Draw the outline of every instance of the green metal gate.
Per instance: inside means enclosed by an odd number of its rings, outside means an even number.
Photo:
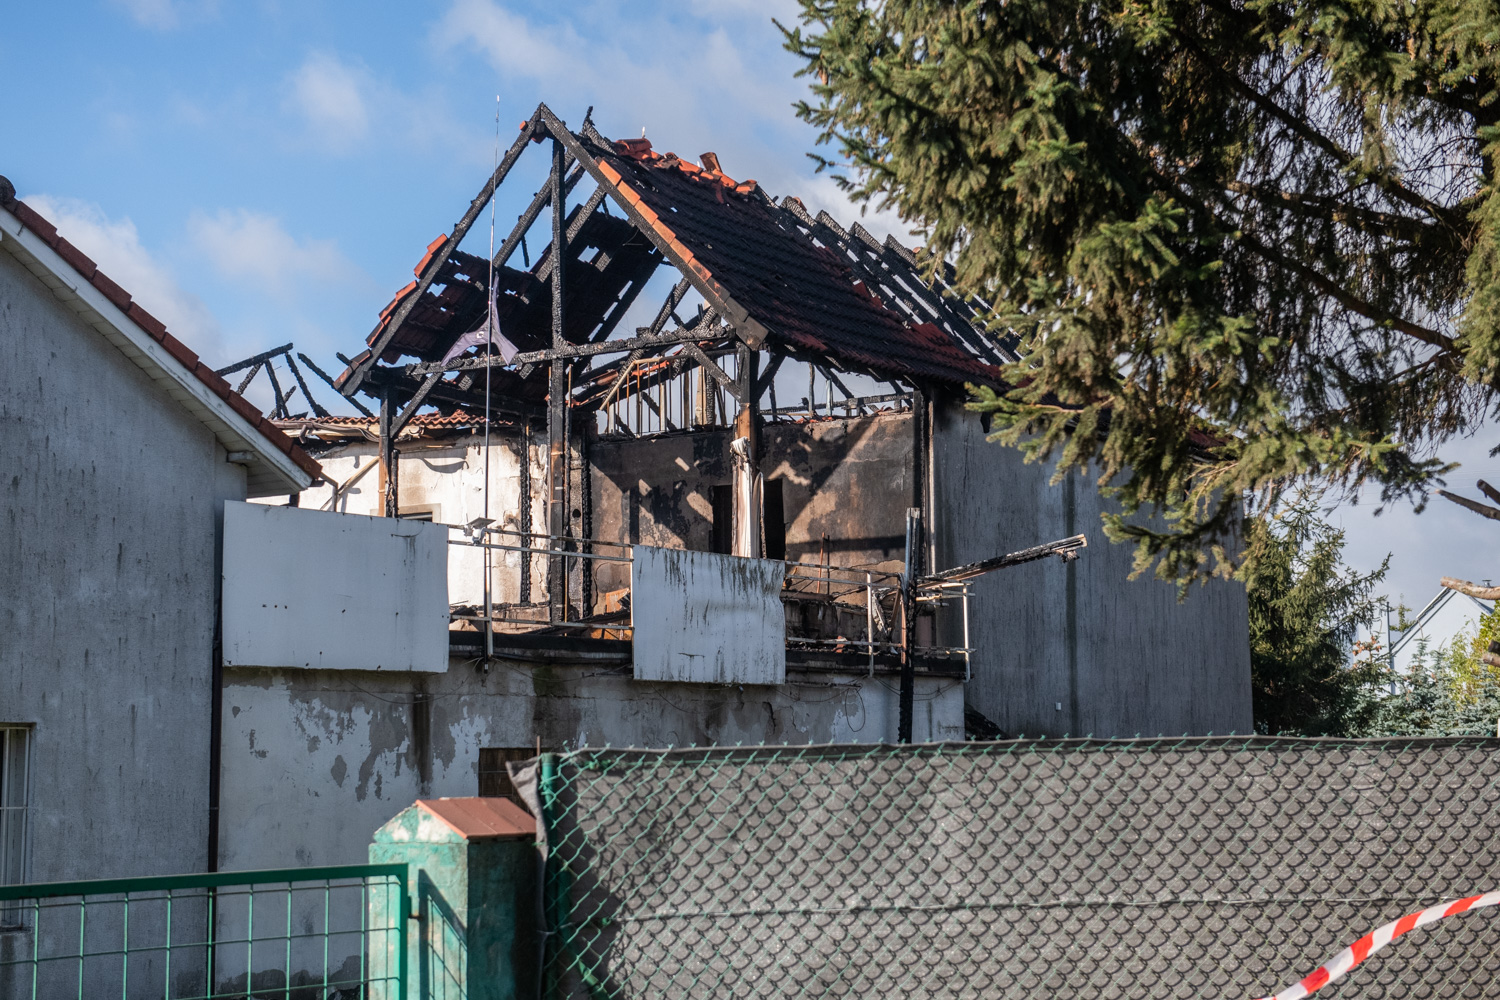
[[[4,1000],[119,997],[123,1000],[205,1000],[248,997],[305,1000],[404,1000],[408,898],[406,864],[384,864],[219,873],[0,886],[0,995]]]

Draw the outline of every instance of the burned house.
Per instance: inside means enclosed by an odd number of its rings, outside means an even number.
[[[981,419],[966,410],[967,384],[997,384],[1010,345],[981,331],[972,307],[927,280],[912,250],[728,176],[711,152],[689,162],[640,140],[609,141],[586,119],[576,132],[539,107],[453,230],[432,242],[336,383],[365,416],[294,415],[278,395],[278,425],[321,461],[324,480],[295,499],[303,519],[334,512],[377,523],[418,522],[383,535],[447,545],[445,649],[415,657],[369,653],[292,663],[249,654],[225,665],[225,781],[242,803],[225,819],[224,864],[245,868],[287,860],[263,845],[295,843],[307,863],[349,860],[391,811],[420,796],[503,792],[503,761],[539,747],[961,739],[970,735],[1247,732],[1251,724],[1245,595],[1239,584],[1210,584],[1180,603],[1172,586],[1128,579],[1132,553],[1103,539],[1097,489],[1080,475],[1052,485],[1051,471],[987,441]],[[488,234],[487,205],[533,165],[511,229]],[[267,562],[317,573],[322,555],[286,550],[266,533]],[[992,573],[957,572],[958,567],[1057,542]]]

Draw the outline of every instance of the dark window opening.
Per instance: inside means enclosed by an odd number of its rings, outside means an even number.
[[[786,529],[783,492],[783,481],[779,479],[770,479],[763,482],[763,531],[765,559],[784,560],[786,556]]]
[[[710,551],[723,554],[732,554],[733,524],[733,489],[731,485],[716,485],[711,487],[712,521],[712,542]]]
[[[510,799],[524,806],[506,768],[506,763],[530,760],[539,754],[535,746],[518,747],[481,748],[479,752],[478,781],[478,795],[482,797],[501,797]]]

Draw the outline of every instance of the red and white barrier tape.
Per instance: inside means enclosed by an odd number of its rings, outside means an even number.
[[[1500,890],[1445,903],[1440,903],[1385,925],[1359,939],[1299,982],[1284,989],[1268,1000],[1300,1000],[1323,986],[1340,978],[1373,954],[1407,932],[1445,918],[1472,910],[1500,904]]]

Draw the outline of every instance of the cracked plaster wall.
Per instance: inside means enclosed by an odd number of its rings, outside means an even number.
[[[379,672],[226,670],[221,864],[226,870],[361,862],[375,829],[418,798],[477,794],[479,748],[535,746],[559,750],[586,745],[659,746],[689,744],[871,742],[895,740],[897,678],[826,674],[794,676],[782,687],[754,687],[638,682],[619,668],[596,665],[547,666],[501,661],[486,674],[456,659],[446,674],[418,675]],[[918,678],[914,736],[920,741],[963,739],[962,684],[954,679]]]

